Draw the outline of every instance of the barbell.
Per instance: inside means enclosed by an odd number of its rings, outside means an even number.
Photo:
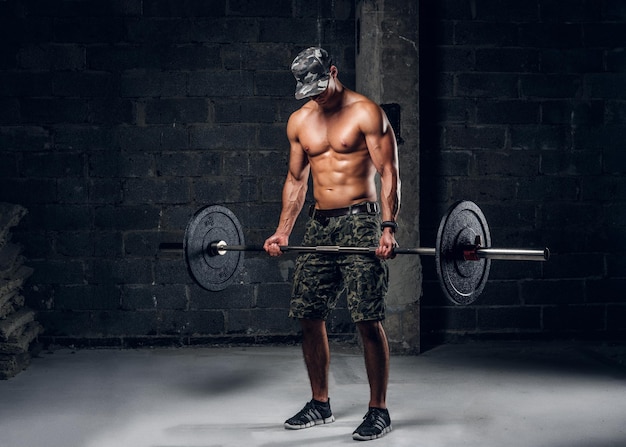
[[[394,248],[394,255],[406,255],[434,256],[439,283],[446,297],[454,304],[465,305],[472,304],[481,293],[488,279],[491,260],[538,261],[547,261],[551,255],[549,249],[491,248],[491,235],[485,216],[477,205],[470,201],[459,201],[450,207],[441,219],[434,248]],[[224,290],[236,280],[242,269],[245,251],[264,251],[263,245],[246,245],[241,224],[233,212],[222,205],[209,205],[198,210],[189,221],[185,231],[183,243],[161,243],[159,249],[164,250],[183,250],[187,270],[194,281],[203,288],[210,291]],[[313,253],[329,255],[374,255],[377,247],[311,246],[280,246],[282,252]]]

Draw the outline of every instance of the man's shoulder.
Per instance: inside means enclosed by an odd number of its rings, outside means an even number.
[[[306,118],[310,114],[314,112],[315,108],[315,102],[309,101],[303,105],[290,114],[290,121],[295,121],[300,120]]]

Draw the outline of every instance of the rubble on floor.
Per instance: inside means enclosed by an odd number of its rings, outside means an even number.
[[[25,306],[25,300],[21,293],[24,282],[32,275],[33,269],[25,265],[21,246],[11,241],[11,228],[19,223],[28,210],[18,205],[0,203],[0,379],[7,379],[16,375],[27,367],[30,363],[32,346],[43,329],[35,319],[35,312]]]

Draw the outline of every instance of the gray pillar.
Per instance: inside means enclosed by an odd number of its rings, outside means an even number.
[[[399,111],[399,119],[397,123],[392,119],[398,139],[400,172],[402,183],[402,200],[399,221],[400,228],[396,237],[402,247],[419,247],[419,169],[418,48],[418,2],[409,0],[357,0],[356,7],[357,37],[356,72],[356,89],[381,105],[392,105],[389,117]],[[387,303],[387,316],[385,327],[392,351],[396,353],[416,353],[420,351],[419,334],[419,303],[422,282],[421,261],[419,256],[401,255],[390,262],[391,283]]]

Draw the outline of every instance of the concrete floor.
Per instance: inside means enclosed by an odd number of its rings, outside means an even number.
[[[355,445],[350,435],[365,413],[368,388],[360,353],[334,345],[331,372],[331,400],[337,422],[294,432],[283,429],[282,422],[301,408],[309,396],[308,382],[298,346],[269,347],[203,348],[136,350],[62,350],[41,354],[26,371],[7,381],[0,381],[0,447],[111,447],[324,446]],[[393,356],[388,400],[394,431],[371,445],[441,447],[445,446],[482,447],[626,447],[626,369],[615,353],[587,345],[569,344],[474,343],[441,346],[414,357]]]

